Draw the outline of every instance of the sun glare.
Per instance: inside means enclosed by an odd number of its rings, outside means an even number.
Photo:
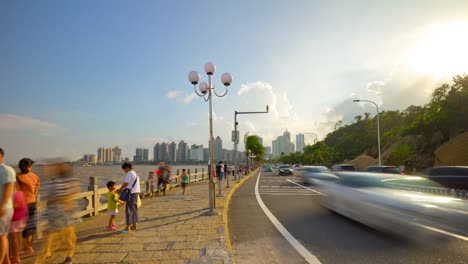
[[[417,72],[424,74],[429,74],[435,77],[450,77],[457,74],[468,74],[468,21],[462,23],[440,24],[434,25],[424,32],[421,38],[414,47],[409,50],[407,59],[410,67]]]

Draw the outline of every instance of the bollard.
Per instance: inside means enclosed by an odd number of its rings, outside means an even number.
[[[92,203],[93,213],[90,215],[93,216],[97,216],[99,212],[100,203],[99,199],[98,190],[99,188],[97,182],[97,177],[93,176],[94,177],[89,177],[89,182],[88,191],[93,191],[92,200],[93,201],[89,201]]]
[[[42,227],[40,224],[40,219],[43,214],[44,209],[43,206],[39,205],[41,204],[40,200],[40,196],[38,193],[36,201],[36,212],[34,218],[35,216],[36,234],[36,238],[39,239],[43,238],[43,234]]]
[[[204,168],[202,168],[202,180],[204,180],[205,176]]]
[[[195,172],[195,179],[198,180],[198,170],[196,167]]]
[[[190,183],[191,181],[191,174],[190,169],[187,169],[187,173],[189,180]]]

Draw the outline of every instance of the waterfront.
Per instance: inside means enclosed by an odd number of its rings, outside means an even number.
[[[88,187],[89,183],[89,177],[96,176],[98,180],[98,184],[100,188],[105,187],[107,182],[111,180],[116,182],[119,184],[122,182],[125,176],[124,172],[122,170],[120,165],[107,166],[103,165],[95,166],[79,166],[75,165],[77,166],[72,166],[73,176],[80,180],[81,186],[82,191],[86,191]],[[158,165],[135,165],[134,169],[140,177],[141,181],[145,181],[147,179],[149,172],[157,170]],[[206,166],[196,165],[172,165],[173,175],[179,170],[186,169],[190,169],[191,173],[194,173],[196,168],[200,173],[203,167],[206,171]],[[33,172],[37,174],[41,179],[42,183],[44,183],[46,179],[43,173],[42,166],[33,166]]]

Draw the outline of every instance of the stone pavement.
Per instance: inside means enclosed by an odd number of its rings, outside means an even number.
[[[226,213],[223,214],[226,199],[237,183],[231,180],[229,189],[224,188],[227,182],[223,180],[223,197],[216,197],[216,215],[208,215],[208,182],[204,181],[189,184],[185,196],[179,187],[167,192],[167,195],[143,199],[139,214],[138,231],[124,234],[114,231],[106,231],[108,217],[105,212],[95,217],[88,219],[77,225],[77,232],[78,240],[73,263],[182,263],[186,264],[207,263],[233,263],[231,255]],[[50,258],[44,263],[63,263],[65,257],[64,252],[58,251]],[[122,207],[116,219],[121,230],[125,223],[124,208]],[[22,263],[33,263],[33,257],[24,258]]]

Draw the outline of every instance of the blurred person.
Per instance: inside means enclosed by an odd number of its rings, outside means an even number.
[[[162,190],[164,197],[166,194],[167,185],[170,184],[170,179],[171,169],[168,165],[164,165],[159,167],[160,174],[158,178],[158,193]]]
[[[13,196],[13,205],[14,211],[11,224],[10,236],[12,243],[12,256],[10,259],[11,263],[20,263],[21,261],[19,256],[20,250],[21,235],[23,231],[26,226],[28,215],[28,209],[24,194],[22,191],[18,190],[18,181],[15,185]]]
[[[186,168],[182,169],[181,182],[181,186],[183,191],[183,195],[185,195],[186,187],[188,183],[189,185],[189,177],[186,172]]]
[[[72,264],[72,258],[75,252],[76,242],[75,224],[77,219],[75,201],[72,196],[80,191],[80,186],[78,180],[72,177],[71,167],[63,162],[56,162],[45,166],[45,175],[51,178],[44,186],[46,206],[45,213],[45,217],[47,220],[46,235],[46,239],[45,243],[37,255],[35,264],[44,263],[45,258],[52,256],[53,253],[63,246],[66,250],[66,256],[64,264]]]
[[[117,229],[118,227],[115,223],[115,218],[118,213],[119,213],[118,209],[118,205],[121,204],[121,205],[125,204],[125,203],[119,200],[119,195],[116,191],[116,183],[113,181],[109,181],[106,185],[109,191],[107,195],[108,204],[107,205],[107,211],[110,217],[109,218],[108,231],[113,231]]]
[[[38,176],[32,172],[32,166],[34,165],[34,161],[28,158],[24,158],[19,161],[18,165],[20,172],[16,176],[18,190],[23,192],[28,208],[28,219],[25,228],[23,232],[23,246],[22,253],[26,254],[30,254],[34,252],[32,245],[33,235],[35,233],[36,225],[36,205],[37,197],[40,185],[40,180]]]
[[[5,154],[4,150],[0,147],[0,263],[9,264],[11,263],[9,257],[9,247],[8,234],[10,230],[12,215],[13,217],[13,192],[14,186],[16,179],[16,174],[15,170],[11,167],[3,163]]]
[[[224,166],[223,161],[219,161],[218,165],[216,167],[216,174],[218,178],[218,195],[221,195],[222,181],[224,177]]]
[[[139,178],[137,174],[133,169],[132,163],[127,162],[122,165],[122,169],[126,174],[124,182],[121,186],[116,192],[120,194],[126,188],[130,189],[130,195],[126,204],[125,216],[126,218],[126,227],[120,232],[123,233],[129,232],[132,229],[136,231],[137,230],[138,214],[138,198],[140,191],[140,185]]]
[[[149,173],[148,179],[148,183],[149,189],[150,197],[153,198],[156,191],[157,181],[157,174],[155,173]]]

